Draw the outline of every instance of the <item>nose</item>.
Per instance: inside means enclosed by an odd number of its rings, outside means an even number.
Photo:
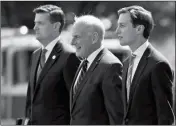
[[[115,32],[117,33],[115,34],[120,34],[120,29],[121,28],[117,27]]]
[[[33,28],[35,30],[39,29],[38,28],[36,24],[35,24]]]

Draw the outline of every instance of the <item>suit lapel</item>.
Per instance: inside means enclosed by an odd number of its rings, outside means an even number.
[[[149,43],[149,45],[145,51],[137,67],[135,74],[133,78],[132,83],[130,87],[130,91],[129,100],[127,111],[127,113],[131,105],[134,94],[136,88],[139,83],[138,82],[143,74],[142,74],[148,62],[148,57],[150,56],[151,52],[151,46]]]
[[[47,74],[49,70],[55,62],[59,57],[61,53],[62,49],[61,44],[59,43],[57,43],[54,47],[51,53],[48,58],[48,59],[43,68],[39,76],[37,83],[36,82],[36,87],[34,91],[34,96],[38,90],[40,86],[40,84],[45,75]]]
[[[98,54],[92,63],[85,75],[84,78],[79,86],[77,91],[75,95],[71,104],[72,104],[71,107],[71,111],[72,111],[77,98],[78,98],[79,95],[86,82],[88,78],[90,78],[91,75],[94,70],[98,64],[102,57],[105,53],[106,50],[104,49],[102,49]]]
[[[54,47],[49,57],[48,58],[47,62],[45,64],[43,69],[42,70],[40,75],[39,76],[38,82],[36,83],[39,83],[43,78],[46,74],[46,72],[47,74],[49,70],[55,61],[59,58],[60,54],[61,50],[62,52],[61,46],[58,42]]]
[[[70,94],[70,111],[71,109],[71,104],[73,100],[73,94],[72,96],[73,90],[73,89],[76,79],[81,68],[83,64],[83,61],[79,66],[74,77],[71,87]]]
[[[31,83],[30,81],[32,93],[34,90],[34,88],[36,84],[36,80],[35,82],[36,78],[36,76],[35,76],[37,71],[39,59],[40,58],[40,54],[42,50],[42,48],[40,48],[40,50],[39,48],[33,56],[31,67],[30,77],[32,77],[30,79]]]

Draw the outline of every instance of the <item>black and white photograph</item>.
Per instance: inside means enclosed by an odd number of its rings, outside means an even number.
[[[1,1],[1,86],[1,109],[0,113],[1,117],[1,125],[175,125],[176,119],[176,114],[175,61],[175,1]]]

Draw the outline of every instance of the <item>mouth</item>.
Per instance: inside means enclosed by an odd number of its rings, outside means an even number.
[[[35,31],[35,34],[39,34],[39,31]]]
[[[72,44],[72,46],[77,50],[75,51],[79,51],[81,48],[81,46],[76,45]]]
[[[76,46],[76,50],[78,51],[82,48],[80,46]]]
[[[123,37],[122,36],[118,36],[118,38],[120,41]]]

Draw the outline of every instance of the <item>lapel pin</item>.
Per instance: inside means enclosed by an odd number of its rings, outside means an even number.
[[[54,55],[53,54],[52,59],[55,59],[57,57]]]

